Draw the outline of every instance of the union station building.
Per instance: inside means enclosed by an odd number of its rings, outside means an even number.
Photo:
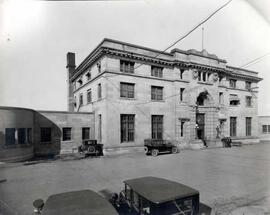
[[[145,139],[154,139],[167,140],[174,143],[180,148],[203,148],[205,143],[211,147],[222,146],[221,138],[230,136],[233,141],[240,141],[244,143],[259,143],[259,136],[268,137],[269,121],[265,117],[258,121],[257,100],[257,83],[262,80],[256,72],[227,65],[226,61],[204,50],[200,52],[195,50],[186,51],[174,49],[170,52],[163,52],[158,50],[109,39],[105,39],[76,67],[74,53],[67,53],[67,69],[68,111],[41,111],[24,108],[8,107],[0,107],[0,161],[13,161],[26,160],[36,156],[51,156],[75,152],[84,140],[96,139],[103,144],[104,153],[119,152],[132,149],[141,151]]]
[[[257,85],[260,79],[257,72],[229,66],[226,61],[213,54],[209,54],[206,50],[201,51],[191,50],[185,51],[178,49],[174,49],[170,52],[166,52],[110,39],[105,39],[76,67],[74,53],[67,53],[68,89],[68,107],[70,112],[90,112],[94,114],[94,136],[100,142],[104,144],[104,148],[112,149],[143,146],[145,139],[162,139],[172,141],[180,146],[192,148],[202,148],[204,140],[208,146],[221,146],[221,138],[229,136],[233,139],[245,143],[259,142],[258,131]]]

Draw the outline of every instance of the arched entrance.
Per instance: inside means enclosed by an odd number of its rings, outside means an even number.
[[[210,138],[211,134],[210,133],[212,125],[209,124],[213,122],[212,118],[213,118],[213,99],[212,97],[207,90],[202,91],[204,92],[199,93],[196,100],[196,105],[195,118],[196,122],[195,127],[195,139],[199,139],[205,141]]]

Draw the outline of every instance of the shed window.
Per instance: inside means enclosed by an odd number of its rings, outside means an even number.
[[[5,131],[5,144],[8,145],[14,145],[16,141],[15,138],[15,133],[16,129],[14,128],[6,128]]]
[[[49,127],[41,127],[40,130],[40,141],[43,142],[51,142],[51,137],[52,139],[51,132],[51,128]]]
[[[71,132],[72,128],[68,127],[64,127],[62,131],[64,132],[62,132],[63,136],[62,138],[64,142],[65,141],[71,140]]]
[[[26,129],[24,128],[19,128],[18,131],[18,143],[21,144],[26,144]]]

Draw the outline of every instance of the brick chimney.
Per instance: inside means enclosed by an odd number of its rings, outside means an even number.
[[[67,54],[67,66],[66,64],[67,72],[67,91],[68,89],[67,100],[68,110],[69,112],[73,112],[74,110],[74,106],[75,100],[74,102],[73,86],[71,81],[71,77],[75,74],[75,67],[76,69],[75,60],[75,53],[69,52]]]

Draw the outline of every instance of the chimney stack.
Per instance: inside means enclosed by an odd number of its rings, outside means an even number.
[[[70,112],[74,112],[74,103],[77,101],[74,101],[73,86],[71,81],[71,77],[75,74],[75,67],[76,69],[75,60],[75,53],[69,52],[67,54],[67,66],[66,64],[67,72],[67,88],[68,92],[67,99],[68,111]]]

